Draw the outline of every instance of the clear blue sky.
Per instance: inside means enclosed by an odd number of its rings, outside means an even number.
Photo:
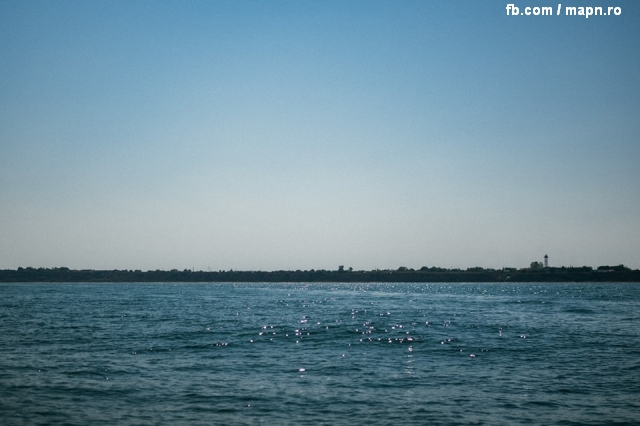
[[[359,269],[435,266],[448,267],[524,267],[548,254],[552,266],[620,264],[640,269],[640,1],[562,3],[564,6],[621,6],[620,17],[506,16],[506,1],[241,1],[0,1],[0,268],[65,266],[80,269],[336,269],[339,264]],[[513,1],[519,8],[558,4]]]

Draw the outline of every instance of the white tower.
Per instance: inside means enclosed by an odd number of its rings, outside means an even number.
[[[550,267],[548,265],[548,255],[545,254],[544,259],[544,267],[546,268]]]

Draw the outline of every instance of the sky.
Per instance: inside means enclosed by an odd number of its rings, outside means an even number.
[[[0,269],[68,267],[73,269],[334,270],[341,264],[358,270],[431,267],[526,267],[548,255],[550,266],[618,265],[640,268],[640,2],[621,0],[565,2],[561,6],[618,6],[620,16],[555,16],[557,3],[515,1],[515,7],[554,6],[554,16],[507,16],[506,1],[245,0],[151,1],[0,0]]]

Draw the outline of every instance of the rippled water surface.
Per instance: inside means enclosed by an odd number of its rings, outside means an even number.
[[[640,424],[640,284],[109,284],[0,284],[0,425],[15,425],[271,424],[276,425],[405,424]]]

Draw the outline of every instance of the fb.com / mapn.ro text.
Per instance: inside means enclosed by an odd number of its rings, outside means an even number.
[[[557,7],[553,6],[535,6],[519,7],[514,4],[506,4],[506,15],[511,16],[559,16],[563,14],[566,16],[581,16],[587,18],[591,16],[619,16],[623,13],[621,7],[615,6],[594,7],[568,6],[562,7],[562,4],[558,4]]]

